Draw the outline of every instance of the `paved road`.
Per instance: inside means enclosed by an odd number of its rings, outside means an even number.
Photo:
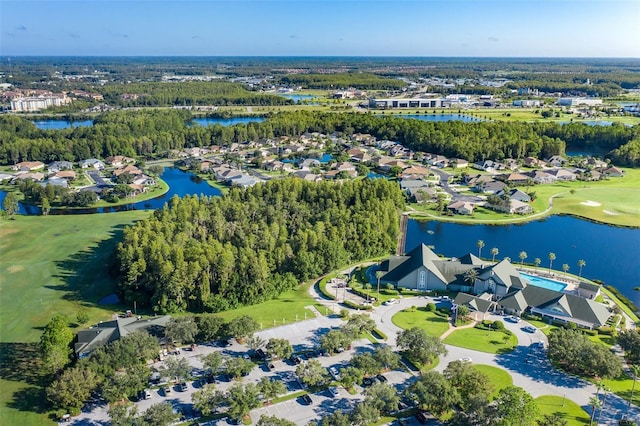
[[[475,202],[475,203],[484,201],[481,197],[461,194],[449,185],[449,181],[452,176],[446,172],[436,167],[430,167],[429,170],[439,175],[440,179],[439,186],[447,193],[451,196],[451,201]]]

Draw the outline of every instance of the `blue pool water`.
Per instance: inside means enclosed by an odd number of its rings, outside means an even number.
[[[537,276],[527,274],[520,272],[520,275],[531,283],[531,285],[544,288],[555,291],[562,292],[566,288],[566,284],[560,283],[560,282],[544,278]]]

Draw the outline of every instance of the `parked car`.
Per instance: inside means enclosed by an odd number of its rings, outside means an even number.
[[[167,397],[171,395],[172,393],[171,387],[169,386],[165,386],[162,388],[162,392],[165,397]]]
[[[471,363],[472,361],[473,360],[469,357],[463,357],[458,360],[464,363]]]
[[[339,392],[337,387],[333,386],[328,388],[331,395],[332,396],[334,397],[339,396]]]
[[[187,391],[188,390],[188,386],[186,382],[181,382],[179,385],[179,389],[183,392]]]
[[[333,378],[334,380],[339,381],[340,379],[340,374],[337,368],[335,367],[329,367],[329,369],[328,369],[330,374]]]
[[[389,381],[388,380],[384,375],[380,374],[379,374],[375,376],[381,383],[385,383]]]
[[[312,400],[309,394],[305,394],[300,397],[300,399],[302,404],[305,405],[310,405],[312,404]]]
[[[512,315],[507,318],[510,322],[517,323],[518,323],[522,320],[519,317],[515,316]]]
[[[152,394],[150,389],[145,389],[144,392],[144,399],[148,399],[152,398]]]
[[[384,302],[383,301],[383,305],[388,306],[393,304],[398,303],[398,300],[394,298],[388,300]]]
[[[526,332],[533,333],[534,333],[538,330],[536,328],[530,325],[528,325],[522,328],[522,330]]]

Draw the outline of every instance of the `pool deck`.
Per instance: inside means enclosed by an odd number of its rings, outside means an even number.
[[[554,273],[542,272],[539,270],[530,269],[526,268],[515,268],[520,272],[522,272],[526,274],[559,282],[567,286],[561,291],[569,294],[574,294],[577,292],[580,281],[574,278],[565,275],[560,273]]]

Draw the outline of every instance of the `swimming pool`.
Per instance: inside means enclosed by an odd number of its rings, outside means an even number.
[[[533,275],[531,275],[520,272],[521,277],[529,281],[531,285],[544,288],[555,291],[562,292],[568,285],[561,283],[557,281],[552,280]]]

